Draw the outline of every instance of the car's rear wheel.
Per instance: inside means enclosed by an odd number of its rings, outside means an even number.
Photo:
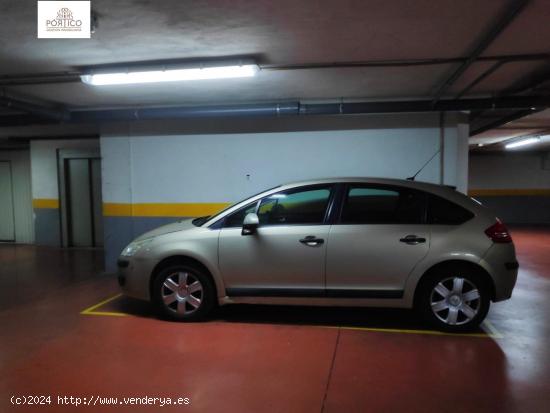
[[[203,318],[207,315],[214,305],[215,301],[215,291],[210,277],[201,269],[186,265],[174,265],[160,271],[155,278],[153,286],[153,301],[158,311],[163,317],[175,320],[186,321],[195,321]]]
[[[423,284],[419,304],[424,319],[437,329],[452,332],[459,332],[472,330],[480,324],[487,314],[490,304],[490,291],[483,279],[475,274],[469,274],[458,271],[454,274],[444,274],[431,278]]]

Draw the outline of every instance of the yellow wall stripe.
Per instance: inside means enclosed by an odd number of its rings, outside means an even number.
[[[132,216],[132,204],[112,203],[103,203],[103,216]]]
[[[140,203],[134,204],[112,203],[103,203],[103,212],[104,216],[151,217],[196,217],[200,216],[211,215],[220,211],[229,205],[228,203]]]
[[[59,209],[59,200],[57,199],[33,199],[32,203],[33,207],[33,208],[40,209]]]
[[[550,189],[473,189],[468,191],[469,196],[550,196]]]

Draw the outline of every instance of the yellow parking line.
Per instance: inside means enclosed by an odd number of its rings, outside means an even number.
[[[114,312],[96,311],[95,310],[104,305],[122,296],[122,294],[118,294],[111,297],[81,311],[80,314],[85,315],[108,316],[128,316],[127,313],[118,312]]]
[[[482,325],[483,326],[489,331],[488,335],[492,338],[496,339],[500,339],[504,338],[503,334],[499,332],[496,328],[489,320],[485,320]]]
[[[486,338],[501,339],[504,337],[489,320],[485,320],[482,324],[482,326],[486,332],[482,333],[449,333],[440,331],[432,330],[401,329],[389,328],[365,327],[343,326],[321,326],[327,328],[338,328],[346,330],[366,331],[375,332],[411,334],[435,335],[440,336],[456,336]],[[121,312],[94,311],[102,306],[122,296],[122,294],[118,294],[111,297],[83,310],[80,314],[84,315],[107,316],[128,316],[129,314]]]
[[[80,313],[84,315],[103,316],[127,316],[130,314],[118,312],[108,312],[94,311],[92,312],[82,312]]]
[[[485,320],[482,325],[490,332],[480,333],[449,333],[440,331],[432,330],[399,329],[387,328],[364,327],[342,326],[325,326],[329,328],[340,328],[346,330],[368,331],[375,332],[395,333],[410,334],[436,335],[439,336],[458,336],[469,337],[488,338],[499,339],[504,337],[488,320]]]

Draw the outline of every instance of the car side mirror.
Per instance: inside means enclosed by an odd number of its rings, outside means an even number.
[[[259,225],[259,219],[256,213],[250,213],[245,216],[243,223],[241,235],[251,235],[255,233],[257,228]]]

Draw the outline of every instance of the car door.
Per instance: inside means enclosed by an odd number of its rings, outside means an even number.
[[[333,185],[314,185],[282,191],[268,196],[239,210],[226,218],[219,236],[219,267],[229,296],[307,296],[322,295],[324,290],[325,258],[329,227],[327,223],[327,210],[332,199]],[[245,214],[256,211],[260,223],[254,234],[242,235],[242,224]]]
[[[425,220],[426,210],[426,194],[420,191],[396,186],[365,184],[349,184],[345,186],[339,218],[331,228],[328,242],[326,280],[327,295],[373,298],[400,298],[408,275],[419,261],[427,254],[429,248],[430,232]]]

